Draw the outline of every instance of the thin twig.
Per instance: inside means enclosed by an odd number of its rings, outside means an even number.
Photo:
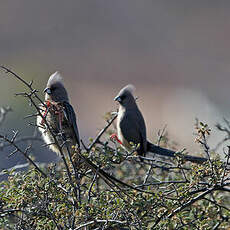
[[[101,137],[111,125],[116,118],[117,118],[118,114],[115,114],[113,118],[109,121],[108,122],[108,123],[98,134],[91,144],[88,148],[87,150],[90,151],[97,142],[98,144],[98,140],[99,141]]]
[[[33,165],[37,170],[38,171],[45,177],[47,177],[47,176],[36,164],[27,154],[28,153],[26,153],[22,150],[13,142],[6,137],[2,135],[0,135],[0,139],[2,139],[9,143],[13,146],[14,146],[17,151],[18,152],[19,152]]]

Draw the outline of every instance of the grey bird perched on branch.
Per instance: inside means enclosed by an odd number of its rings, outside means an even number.
[[[138,146],[137,150],[138,156],[145,156],[147,152],[151,152],[159,155],[171,157],[175,157],[176,155],[174,151],[157,146],[147,141],[146,132],[146,128],[144,119],[136,103],[136,101],[133,95],[133,92],[135,88],[133,85],[127,85],[122,89],[114,99],[120,103],[117,119],[117,131],[118,137],[112,135],[111,137],[115,139],[128,150],[132,150],[131,142]],[[197,163],[204,163],[207,159],[205,158],[187,155],[183,155],[179,153],[177,155],[183,157],[185,160]],[[139,158],[142,160],[144,159]]]
[[[45,93],[45,102],[46,106],[42,105],[40,107],[43,117],[37,115],[37,124],[44,140],[51,150],[59,154],[60,154],[59,148],[61,146],[64,153],[68,151],[73,151],[72,146],[80,145],[78,128],[76,122],[76,116],[72,106],[70,105],[67,91],[64,86],[62,77],[59,72],[55,72],[55,73],[51,75],[47,83],[47,85],[44,91]],[[53,135],[56,137],[59,147],[56,145]],[[47,123],[50,129],[46,128],[45,119]],[[67,143],[64,146],[63,143],[65,142]]]
[[[119,102],[120,105],[119,108],[117,120],[117,128],[118,138],[121,142],[124,147],[128,150],[132,149],[130,142],[134,143],[136,145],[140,144],[139,145],[138,149],[137,147],[137,152],[139,156],[145,156],[147,149],[146,128],[144,119],[136,103],[136,101],[132,93],[135,89],[133,85],[128,85],[119,91],[118,95],[114,98],[114,100]]]

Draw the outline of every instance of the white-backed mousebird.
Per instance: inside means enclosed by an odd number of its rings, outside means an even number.
[[[45,102],[46,106],[40,105],[41,112],[43,117],[37,115],[37,124],[44,140],[51,150],[55,152],[59,155],[60,154],[59,147],[55,143],[53,136],[53,134],[56,138],[59,146],[62,146],[62,150],[65,154],[68,147],[69,151],[73,151],[71,147],[76,145],[80,146],[79,135],[78,129],[76,121],[76,116],[72,106],[70,105],[67,91],[64,86],[62,77],[59,72],[55,72],[55,73],[51,75],[47,83],[47,85],[44,91],[45,95]],[[45,126],[44,118],[49,126],[50,130]],[[63,142],[66,144],[63,147]]]
[[[129,84],[120,90],[119,94],[113,99],[119,103],[119,109],[117,119],[117,136],[112,134],[111,138],[113,138],[128,150],[130,151],[132,149],[130,143],[134,143],[138,147],[137,152],[139,156],[145,156],[147,152],[151,152],[162,156],[175,157],[176,155],[175,151],[169,150],[153,144],[147,141],[146,132],[146,127],[144,119],[141,112],[138,107],[135,99],[133,95],[134,86]],[[187,155],[183,155],[179,153],[176,154],[182,157],[187,161],[198,163],[204,163],[207,159],[205,158]],[[143,160],[142,158],[139,159]]]
[[[117,120],[117,130],[118,138],[121,142],[124,147],[128,150],[131,150],[131,146],[130,144],[131,142],[138,146],[139,143],[139,147],[137,148],[137,152],[139,156],[145,156],[147,149],[146,128],[144,119],[136,103],[136,101],[133,95],[134,87],[133,85],[128,85],[119,91],[118,95],[114,98],[114,100],[119,102],[120,105],[119,108]]]

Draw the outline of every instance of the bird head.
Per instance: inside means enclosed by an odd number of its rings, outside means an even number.
[[[136,105],[135,99],[133,95],[133,90],[134,92],[135,88],[133,85],[130,84],[121,89],[117,96],[113,99],[118,102],[119,102],[119,104],[125,107],[131,107]]]
[[[59,72],[54,72],[50,77],[47,83],[47,85],[45,89],[44,88],[45,98],[47,100],[51,100],[56,102],[60,102],[69,101],[67,92],[64,86],[62,77]]]

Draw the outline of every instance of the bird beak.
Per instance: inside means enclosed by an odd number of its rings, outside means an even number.
[[[51,93],[51,89],[49,88],[45,88],[44,91],[45,94],[46,92],[49,96]]]
[[[121,102],[122,101],[120,97],[118,96],[114,98],[114,102],[115,101]]]

